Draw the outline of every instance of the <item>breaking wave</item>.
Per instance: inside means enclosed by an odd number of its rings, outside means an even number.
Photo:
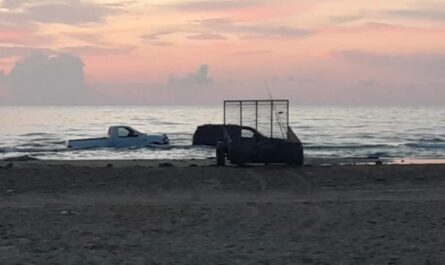
[[[393,147],[389,145],[379,144],[374,144],[376,145],[368,144],[362,145],[358,144],[354,144],[336,145],[311,145],[309,144],[304,146],[306,149],[323,150],[333,150],[352,149],[350,150],[357,149],[365,149],[384,148],[391,148]]]
[[[408,143],[404,145],[407,147],[413,148],[428,149],[445,149],[445,141],[444,143],[438,142],[420,142],[416,143]]]

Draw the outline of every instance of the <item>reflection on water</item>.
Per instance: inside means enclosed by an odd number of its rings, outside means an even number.
[[[0,158],[28,154],[39,158],[56,159],[127,159],[204,158],[214,156],[213,148],[191,147],[192,134],[198,125],[222,122],[222,107],[218,106],[112,106],[80,106],[58,107],[33,106],[31,107],[0,107]],[[332,157],[375,157],[400,158],[404,157],[425,158],[445,158],[445,108],[417,108],[323,107],[293,106],[290,111],[291,126],[305,144],[305,153],[311,156]],[[86,138],[104,136],[111,125],[129,125],[140,131],[148,133],[167,133],[173,146],[165,149],[153,148],[134,149],[67,150],[64,142],[68,139]]]

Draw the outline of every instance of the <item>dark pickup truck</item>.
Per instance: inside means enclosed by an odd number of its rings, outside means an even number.
[[[245,126],[233,125],[203,125],[198,127],[193,136],[193,145],[200,145],[216,146],[217,165],[225,165],[226,158],[233,164],[242,165],[248,163],[283,163],[291,165],[304,165],[304,156],[302,143],[289,127],[288,132],[287,139],[270,138],[263,135],[253,128]]]

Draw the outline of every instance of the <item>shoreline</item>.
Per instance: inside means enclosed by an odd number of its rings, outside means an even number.
[[[212,158],[204,159],[119,159],[97,159],[93,160],[89,159],[64,160],[38,159],[28,156],[19,156],[5,159],[0,159],[0,168],[12,164],[21,167],[46,166],[67,166],[110,167],[172,167],[203,167],[216,166],[216,159]],[[445,158],[418,158],[392,159],[370,158],[320,158],[310,157],[305,159],[305,163],[304,167],[319,166],[323,167],[330,166],[352,166],[381,165],[445,165]],[[283,164],[273,164],[269,165],[259,164],[247,164],[246,167],[290,167]],[[227,164],[226,167],[236,167],[236,165]]]

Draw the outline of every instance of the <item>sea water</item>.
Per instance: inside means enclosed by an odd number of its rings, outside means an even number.
[[[192,136],[197,126],[204,124],[219,124],[223,122],[222,106],[0,106],[0,158],[28,155],[41,159],[199,159],[213,157],[215,152],[213,148],[192,146]],[[290,125],[303,143],[306,156],[336,158],[340,157],[423,158],[445,158],[445,107],[343,107],[293,106],[290,110]],[[71,150],[66,147],[66,140],[105,136],[108,128],[113,125],[128,125],[142,132],[151,133],[166,133],[169,137],[172,144],[168,147],[160,147],[112,149]]]

